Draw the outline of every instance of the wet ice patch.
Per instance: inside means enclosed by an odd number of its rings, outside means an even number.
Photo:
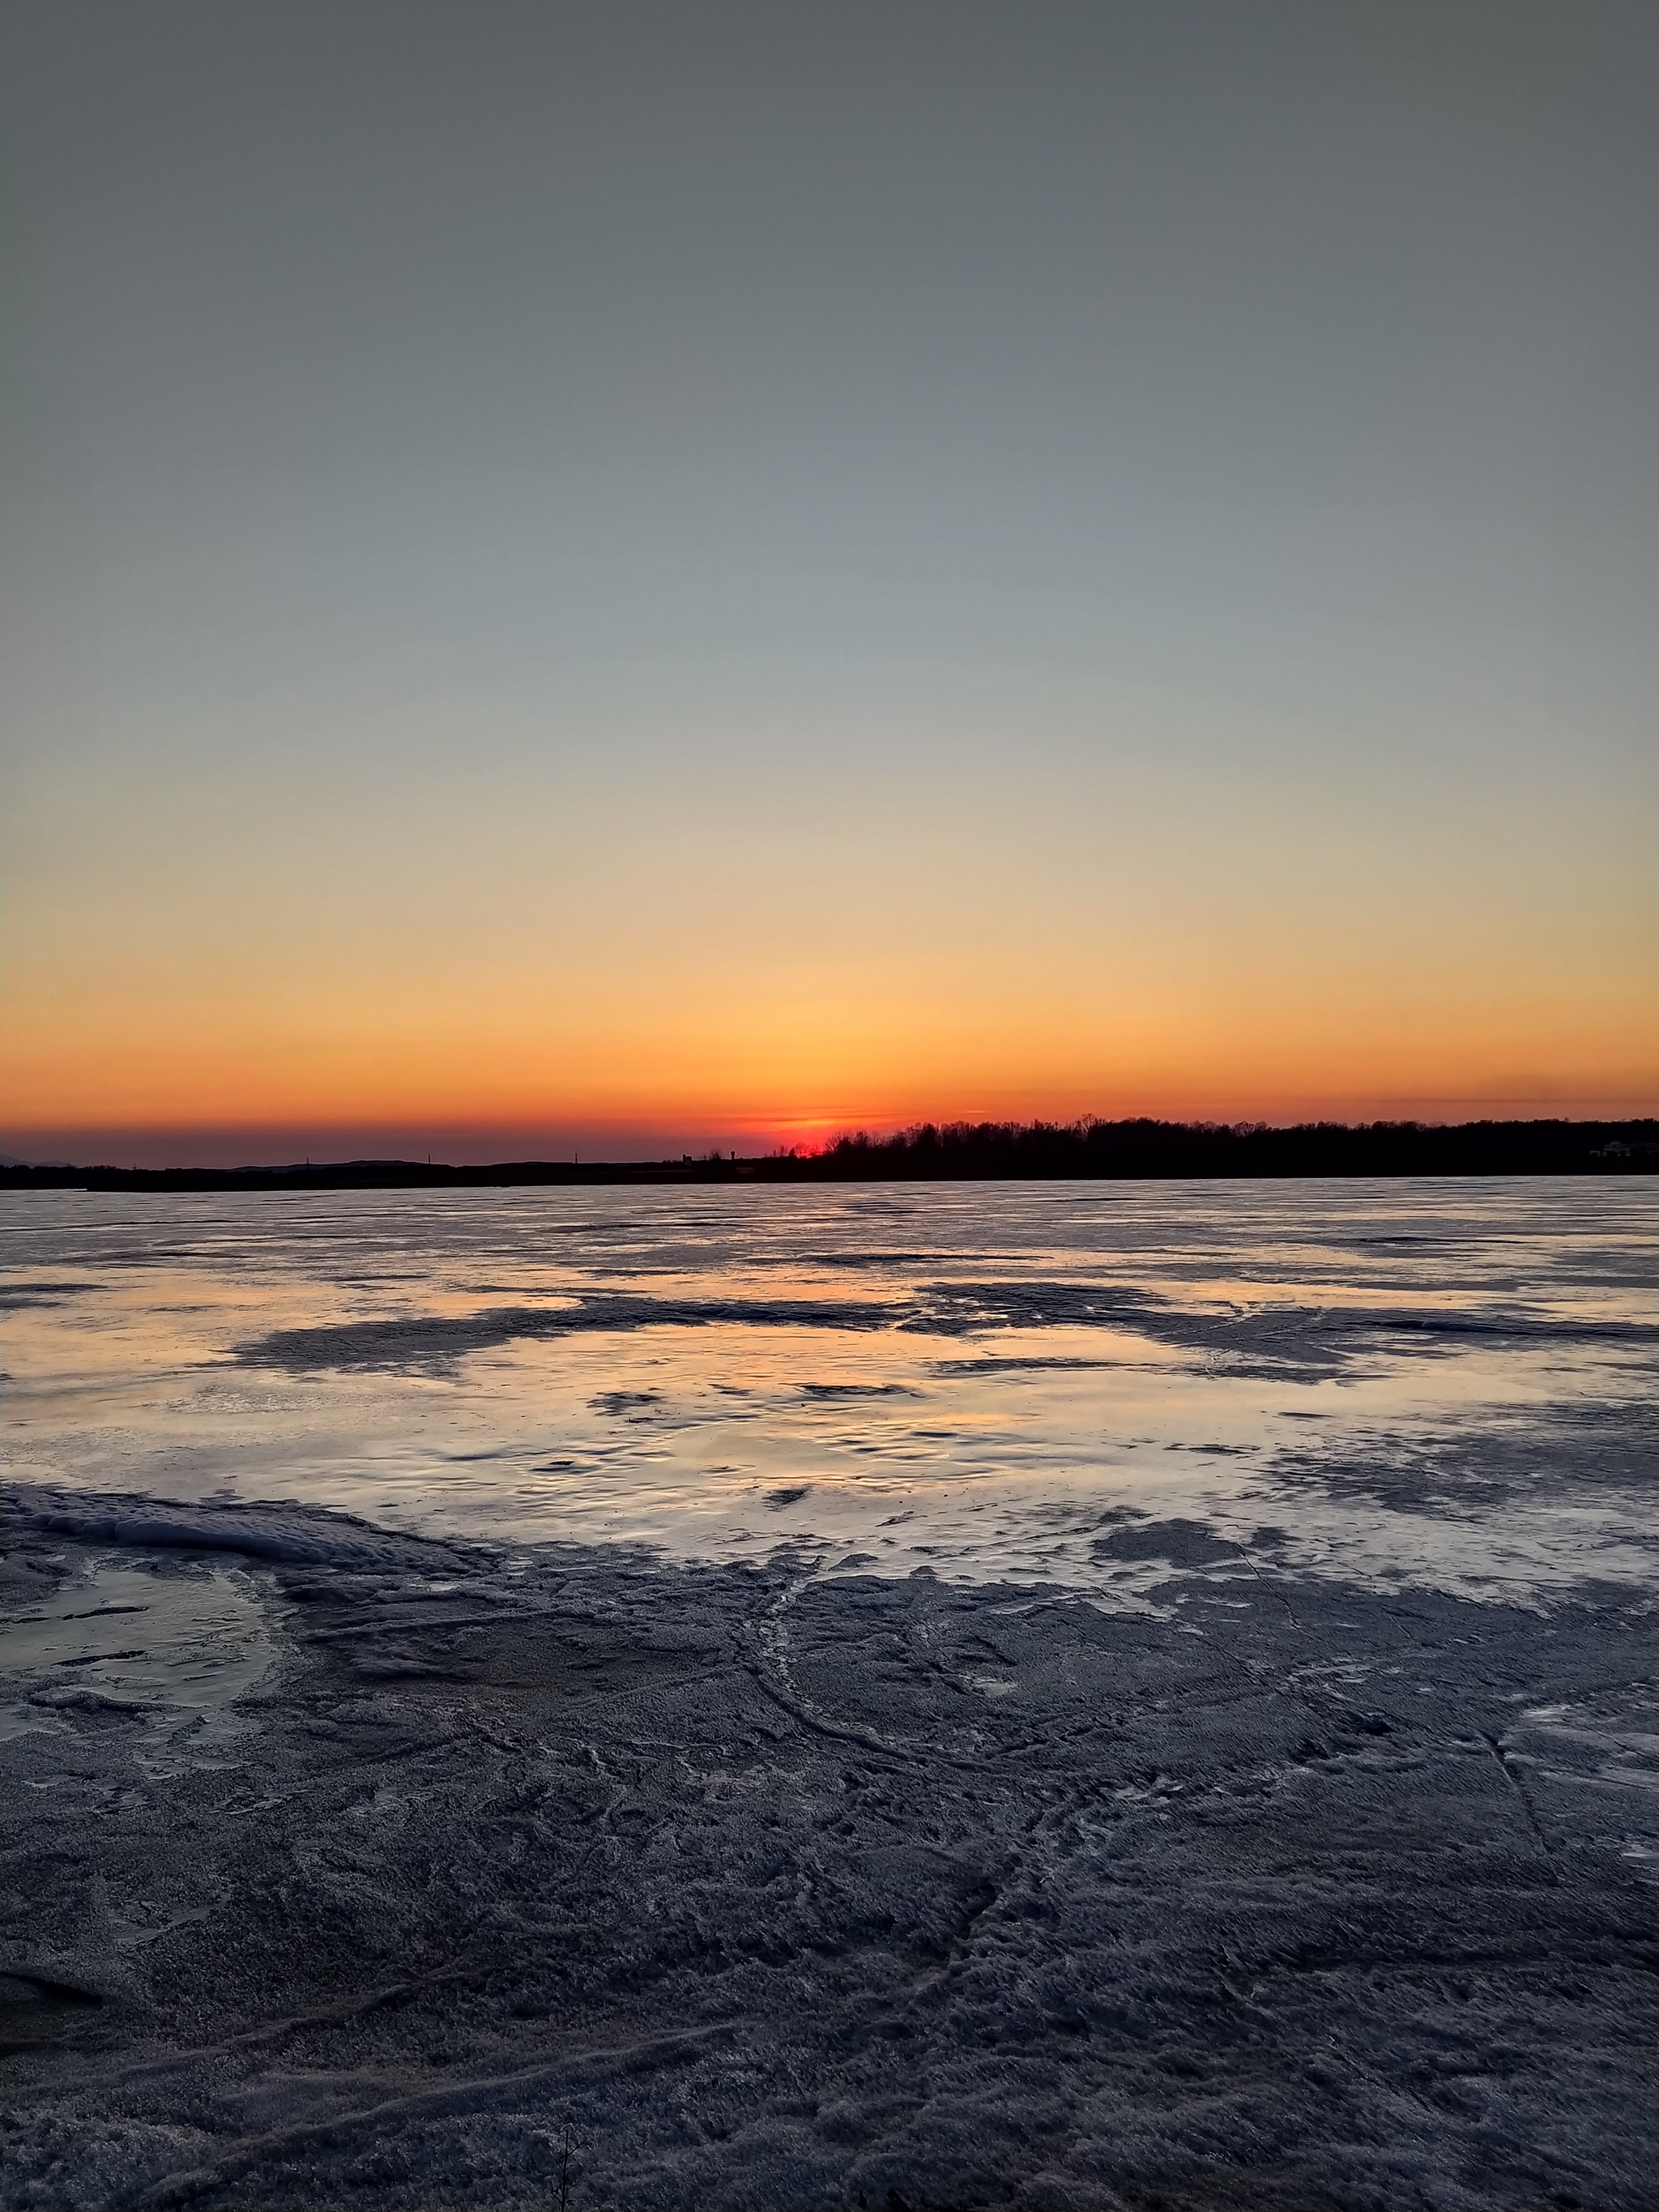
[[[7,1686],[0,1734],[4,1739],[78,1715],[87,1719],[191,1717],[210,1736],[235,1726],[234,1703],[263,1679],[273,1656],[260,1601],[244,1572],[226,1567],[170,1571],[100,1560],[87,1574],[62,1582],[50,1598],[38,1599],[0,1625],[0,1656]]]

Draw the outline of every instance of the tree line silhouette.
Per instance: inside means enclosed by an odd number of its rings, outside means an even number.
[[[1404,1120],[1352,1124],[1325,1121],[1285,1127],[1260,1122],[1172,1122],[1144,1116],[1111,1121],[1089,1117],[1073,1122],[921,1122],[886,1138],[858,1133],[839,1138],[806,1164],[826,1178],[1129,1178],[1604,1172],[1659,1165],[1659,1121],[1487,1121],[1445,1126]]]
[[[476,1167],[380,1159],[246,1170],[0,1166],[0,1187],[221,1190],[498,1186],[531,1184],[1223,1178],[1652,1173],[1659,1169],[1659,1121],[1489,1120],[1442,1125],[1406,1120],[1349,1123],[1176,1122],[1141,1117],[1114,1121],[1087,1117],[1073,1121],[923,1121],[891,1134],[845,1133],[822,1147],[746,1158],[716,1152],[656,1162],[508,1162]]]

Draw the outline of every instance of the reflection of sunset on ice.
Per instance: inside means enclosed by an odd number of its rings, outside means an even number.
[[[1419,1575],[1474,1593],[1632,1571],[1640,1527],[1623,1480],[1600,1485],[1646,1387],[1642,1182],[1577,1178],[1544,1182],[927,1185],[126,1195],[12,1194],[19,1270],[8,1332],[9,1471],[18,1478],[197,1497],[210,1488],[342,1505],[434,1534],[648,1541],[681,1558],[751,1559],[780,1542],[864,1548],[884,1571],[1058,1577],[1125,1595],[1154,1572],[1106,1545],[1103,1511],[1203,1520],[1246,1547],[1261,1523],[1298,1569]],[[1549,1483],[1514,1490],[1480,1472],[1487,1453],[1520,1451]],[[135,1267],[133,1235],[166,1222],[165,1249]],[[1571,1515],[1560,1484],[1578,1467]]]

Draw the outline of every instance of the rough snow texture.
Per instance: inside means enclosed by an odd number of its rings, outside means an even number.
[[[14,1670],[8,1766],[5,2206],[554,2207],[568,2130],[571,2207],[1316,2207],[1650,2208],[1657,2201],[1650,1611],[1628,1587],[1588,1588],[1540,1612],[1216,1565],[1202,1524],[1137,1525],[1121,1542],[1170,1563],[1157,1614],[1105,1612],[1080,1595],[865,1577],[854,1561],[685,1569],[577,1547],[489,1553],[388,1536],[343,1516],[21,1492],[11,1498],[5,1593],[13,1617],[60,1638],[78,1612],[104,1635],[93,1655]],[[272,1656],[227,1737],[167,1687],[182,1595],[230,1571],[258,1591]],[[155,1632],[131,1595],[135,1568],[167,1588]],[[99,1576],[127,1591],[118,1649]]]

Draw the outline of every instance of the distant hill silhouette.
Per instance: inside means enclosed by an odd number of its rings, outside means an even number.
[[[890,1136],[846,1134],[823,1149],[743,1158],[717,1153],[658,1162],[586,1163],[521,1161],[469,1167],[384,1159],[276,1168],[149,1170],[8,1164],[0,1167],[0,1188],[168,1190],[268,1190],[726,1182],[1549,1175],[1650,1174],[1659,1169],[1659,1121],[1484,1121],[1443,1126],[1410,1121],[1302,1123],[1289,1127],[1086,1118],[1074,1122],[922,1122]]]

